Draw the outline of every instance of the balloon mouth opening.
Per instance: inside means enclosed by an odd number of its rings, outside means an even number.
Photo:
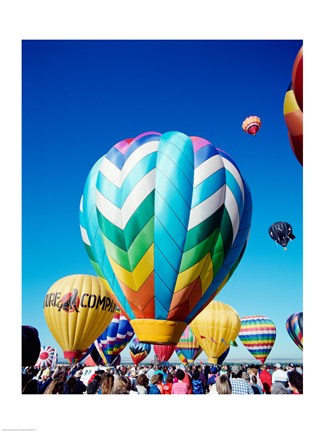
[[[187,326],[187,323],[179,321],[162,320],[150,319],[136,319],[129,321],[132,326],[138,339],[142,343],[155,344],[166,345],[176,345],[178,342]]]
[[[68,361],[72,363],[76,362],[81,358],[83,351],[76,350],[74,351],[64,351],[64,358],[68,360]]]
[[[208,357],[208,363],[217,364],[218,362],[218,357]]]

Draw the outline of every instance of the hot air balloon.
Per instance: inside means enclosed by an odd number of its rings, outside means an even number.
[[[285,248],[283,249],[287,251],[287,245],[289,241],[295,239],[295,235],[292,232],[292,227],[289,223],[285,222],[276,222],[269,227],[268,231],[270,236],[275,242]]]
[[[130,341],[129,345],[130,355],[134,364],[137,365],[141,362],[147,357],[151,350],[151,346],[152,345],[139,342],[137,337],[135,335],[131,341]]]
[[[246,316],[241,318],[241,329],[239,333],[239,337],[242,343],[255,358],[263,363],[265,362],[275,342],[276,336],[276,328],[272,320],[265,316],[257,315],[252,316]]]
[[[64,277],[55,282],[47,293],[44,302],[44,313],[47,324],[52,334],[63,350],[64,356],[70,363],[78,362],[94,341],[109,324],[116,309],[116,305],[110,296],[107,287],[107,282],[102,278],[89,275],[78,274]]]
[[[301,47],[296,57],[293,65],[292,74],[292,86],[296,99],[296,100],[301,111],[303,112],[303,47]]]
[[[290,316],[289,317],[286,322],[286,328],[288,333],[291,338],[299,348],[303,351],[303,312],[298,312],[300,313],[295,313]]]
[[[193,363],[195,359],[199,356],[202,350],[190,327],[188,325],[175,348],[175,351],[182,363],[186,364],[189,363]]]
[[[111,322],[108,326],[97,339],[95,345],[100,353],[100,349],[104,355],[106,362],[111,365],[116,363],[114,361],[127,345],[134,335],[134,331],[131,325],[125,315],[121,312],[119,308],[117,308]]]
[[[285,121],[288,131],[288,136],[289,140],[292,150],[300,164],[303,165],[303,114],[297,103],[295,95],[291,83],[285,95],[283,109],[284,117]]]
[[[39,338],[38,330],[35,327],[23,325],[22,328],[22,366],[34,366],[38,358],[41,348],[41,344]]]
[[[261,126],[261,120],[259,117],[255,116],[249,116],[243,121],[242,125],[242,129],[247,133],[255,136],[258,132]]]
[[[198,342],[207,356],[209,363],[217,364],[221,355],[230,347],[231,342],[235,340],[240,330],[241,324],[240,318],[236,311],[230,306],[218,301],[212,301],[193,321],[190,326]]]
[[[172,355],[175,350],[175,346],[173,345],[153,345],[153,348],[156,355],[160,363],[166,362],[170,359]]]
[[[176,345],[186,327],[194,318],[214,297],[216,292],[224,286],[233,268],[237,266],[245,249],[251,221],[251,194],[234,161],[225,153],[203,138],[189,137],[179,132],[170,132],[163,134],[155,132],[147,132],[135,138],[122,141],[115,145],[93,169],[90,176],[96,179],[96,188],[85,187],[82,200],[84,233],[88,235],[90,247],[117,300],[117,304],[129,319],[139,340],[144,343]],[[94,199],[96,204],[97,218],[89,218]],[[96,248],[99,236],[95,233],[101,233],[101,246]],[[106,253],[106,259],[101,258],[102,244]]]
[[[38,359],[35,365],[35,366],[42,367],[46,367],[51,368],[54,361],[56,357],[56,349],[49,346],[42,346],[41,349]]]

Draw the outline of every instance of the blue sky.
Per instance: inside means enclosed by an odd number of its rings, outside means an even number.
[[[284,322],[291,313],[303,311],[303,218],[303,170],[290,148],[283,113],[283,100],[290,81],[293,62],[302,44],[301,40],[161,40],[59,41],[23,40],[22,45],[22,324],[35,326],[38,330],[42,344],[60,348],[47,327],[43,313],[43,300],[50,286],[59,278],[76,273],[94,273],[82,243],[79,227],[79,203],[86,177],[93,164],[117,142],[150,130],[164,132],[173,130],[206,138],[231,155],[238,165],[251,190],[253,202],[253,213],[250,237],[244,257],[232,278],[216,299],[232,306],[241,316],[257,314],[270,316],[277,328],[277,340],[267,360],[282,358],[302,358],[302,354],[287,334]],[[291,223],[296,239],[290,243],[286,252],[272,241],[268,234],[268,227],[279,219]],[[262,126],[256,138],[245,134],[240,126],[247,115],[258,115],[262,120]],[[231,350],[228,359],[254,359],[238,340],[239,347]],[[121,357],[129,358],[127,346]]]

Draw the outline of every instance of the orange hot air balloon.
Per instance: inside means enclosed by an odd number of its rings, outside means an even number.
[[[246,118],[242,124],[242,129],[247,133],[255,136],[258,132],[261,126],[261,120],[259,117],[255,116],[250,116]]]
[[[303,112],[303,47],[301,47],[295,59],[292,71],[292,86],[296,99],[298,105],[301,111]]]
[[[112,319],[117,306],[110,297],[108,284],[105,279],[89,275],[78,274],[64,277],[55,282],[51,287],[47,293],[44,302],[44,313],[47,324],[54,337],[63,350],[64,356],[70,363],[78,362],[84,353],[108,326]]]
[[[303,114],[299,107],[291,84],[286,93],[284,100],[284,104],[283,108],[285,121],[288,131],[288,135],[291,147],[297,159],[302,166],[303,164]]]

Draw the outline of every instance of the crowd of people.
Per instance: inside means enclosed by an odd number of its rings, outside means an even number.
[[[116,367],[110,367],[106,370],[95,367],[93,373],[87,381],[82,379],[84,366],[80,364],[72,365],[58,365],[53,371],[48,368],[26,367],[22,369],[22,394],[161,394],[165,395],[170,394],[255,394],[259,395],[270,394],[303,394],[303,370],[302,365],[289,364],[285,366],[277,363],[273,366],[264,364],[260,366],[244,364],[222,365],[213,366],[200,364],[178,365],[161,364],[139,365],[120,365]]]

